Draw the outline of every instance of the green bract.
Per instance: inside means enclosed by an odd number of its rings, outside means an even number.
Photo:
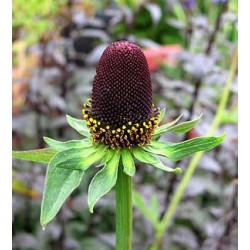
[[[61,142],[45,137],[44,140],[51,147],[47,149],[18,152],[13,152],[13,157],[32,161],[43,162],[49,162],[47,170],[41,210],[41,224],[45,226],[49,222],[53,219],[66,199],[80,183],[85,171],[91,166],[102,167],[94,176],[89,186],[88,195],[88,204],[91,213],[93,210],[94,206],[98,200],[115,186],[117,180],[118,168],[121,167],[127,176],[134,176],[136,170],[134,161],[135,159],[156,168],[169,172],[180,173],[180,168],[172,168],[165,166],[158,156],[163,156],[173,161],[177,161],[195,152],[209,150],[220,144],[224,140],[225,134],[217,137],[199,137],[178,143],[160,142],[159,139],[162,134],[168,132],[185,133],[191,130],[199,121],[202,115],[193,120],[177,124],[181,117],[180,115],[175,121],[159,126],[155,129],[152,141],[145,146],[131,148],[111,149],[102,144],[93,144],[89,130],[86,125],[85,121],[73,118],[67,115],[67,120],[70,126],[86,138],[79,140],[73,140],[65,142]],[[159,123],[163,119],[165,112],[164,108],[160,113]]]

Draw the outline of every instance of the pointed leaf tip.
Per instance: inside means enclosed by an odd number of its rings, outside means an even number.
[[[77,119],[72,117],[68,115],[66,115],[67,123],[68,121],[69,125],[79,133],[84,136],[89,137],[90,137],[90,134],[89,129],[86,124],[85,120],[81,119]]]
[[[200,115],[200,116],[195,119],[178,124],[174,126],[173,126],[166,131],[167,132],[184,133],[188,132],[189,131],[195,127],[200,120],[203,114],[202,112]]]
[[[182,173],[182,169],[180,168],[175,168],[174,170],[175,174],[176,172],[177,174]]]
[[[40,149],[24,151],[12,151],[12,157],[18,159],[30,161],[34,162],[47,163],[49,162],[58,151],[55,150],[51,148],[43,148],[45,149]]]

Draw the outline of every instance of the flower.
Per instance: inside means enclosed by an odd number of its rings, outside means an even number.
[[[165,113],[165,109],[155,108],[152,102],[152,84],[146,59],[140,48],[135,44],[125,41],[111,43],[103,53],[97,66],[96,73],[93,84],[92,98],[83,107],[83,119],[77,119],[70,116],[66,116],[69,125],[82,135],[84,139],[61,142],[47,137],[43,138],[51,148],[47,153],[50,159],[47,171],[41,211],[41,224],[45,225],[53,219],[66,199],[80,183],[85,172],[93,165],[97,167],[104,166],[95,175],[91,181],[88,190],[88,204],[91,213],[98,200],[115,186],[118,178],[118,168],[128,176],[133,177],[136,170],[134,161],[137,160],[167,172],[180,173],[181,169],[168,167],[160,160],[159,156],[165,157],[173,161],[177,161],[195,152],[209,150],[220,144],[226,135],[215,137],[199,137],[178,143],[160,141],[161,135],[167,132],[185,133],[191,130],[199,122],[201,115],[194,120],[176,124],[180,120],[181,116],[169,123],[160,125]]]
[[[113,148],[122,148],[126,147],[130,148],[136,146],[142,146],[148,143],[152,139],[152,135],[157,125],[157,121],[159,118],[159,108],[155,108],[152,102],[152,85],[147,62],[142,50],[136,45],[127,41],[119,41],[113,43],[104,50],[97,67],[93,85],[92,99],[89,104],[84,104],[83,116],[86,121],[91,133],[92,137],[94,143],[103,143]]]

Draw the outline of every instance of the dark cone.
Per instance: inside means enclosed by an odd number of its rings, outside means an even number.
[[[103,53],[97,66],[96,73],[94,80],[91,105],[85,105],[84,113],[84,117],[87,121],[87,123],[91,130],[94,142],[103,142],[114,148],[119,147],[131,147],[137,145],[143,145],[151,139],[153,129],[155,128],[158,109],[153,108],[152,101],[152,87],[150,75],[146,59],[140,48],[135,44],[125,41],[115,42],[108,46]]]

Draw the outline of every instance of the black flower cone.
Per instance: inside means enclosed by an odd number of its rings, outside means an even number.
[[[93,85],[92,98],[89,104],[84,104],[83,116],[86,121],[92,135],[93,143],[103,143],[113,148],[140,146],[144,145],[150,141],[154,130],[157,125],[157,121],[159,117],[159,109],[154,107],[152,101],[152,85],[147,62],[143,53],[137,45],[126,41],[121,41],[113,43],[106,48],[101,57],[97,67]]]

